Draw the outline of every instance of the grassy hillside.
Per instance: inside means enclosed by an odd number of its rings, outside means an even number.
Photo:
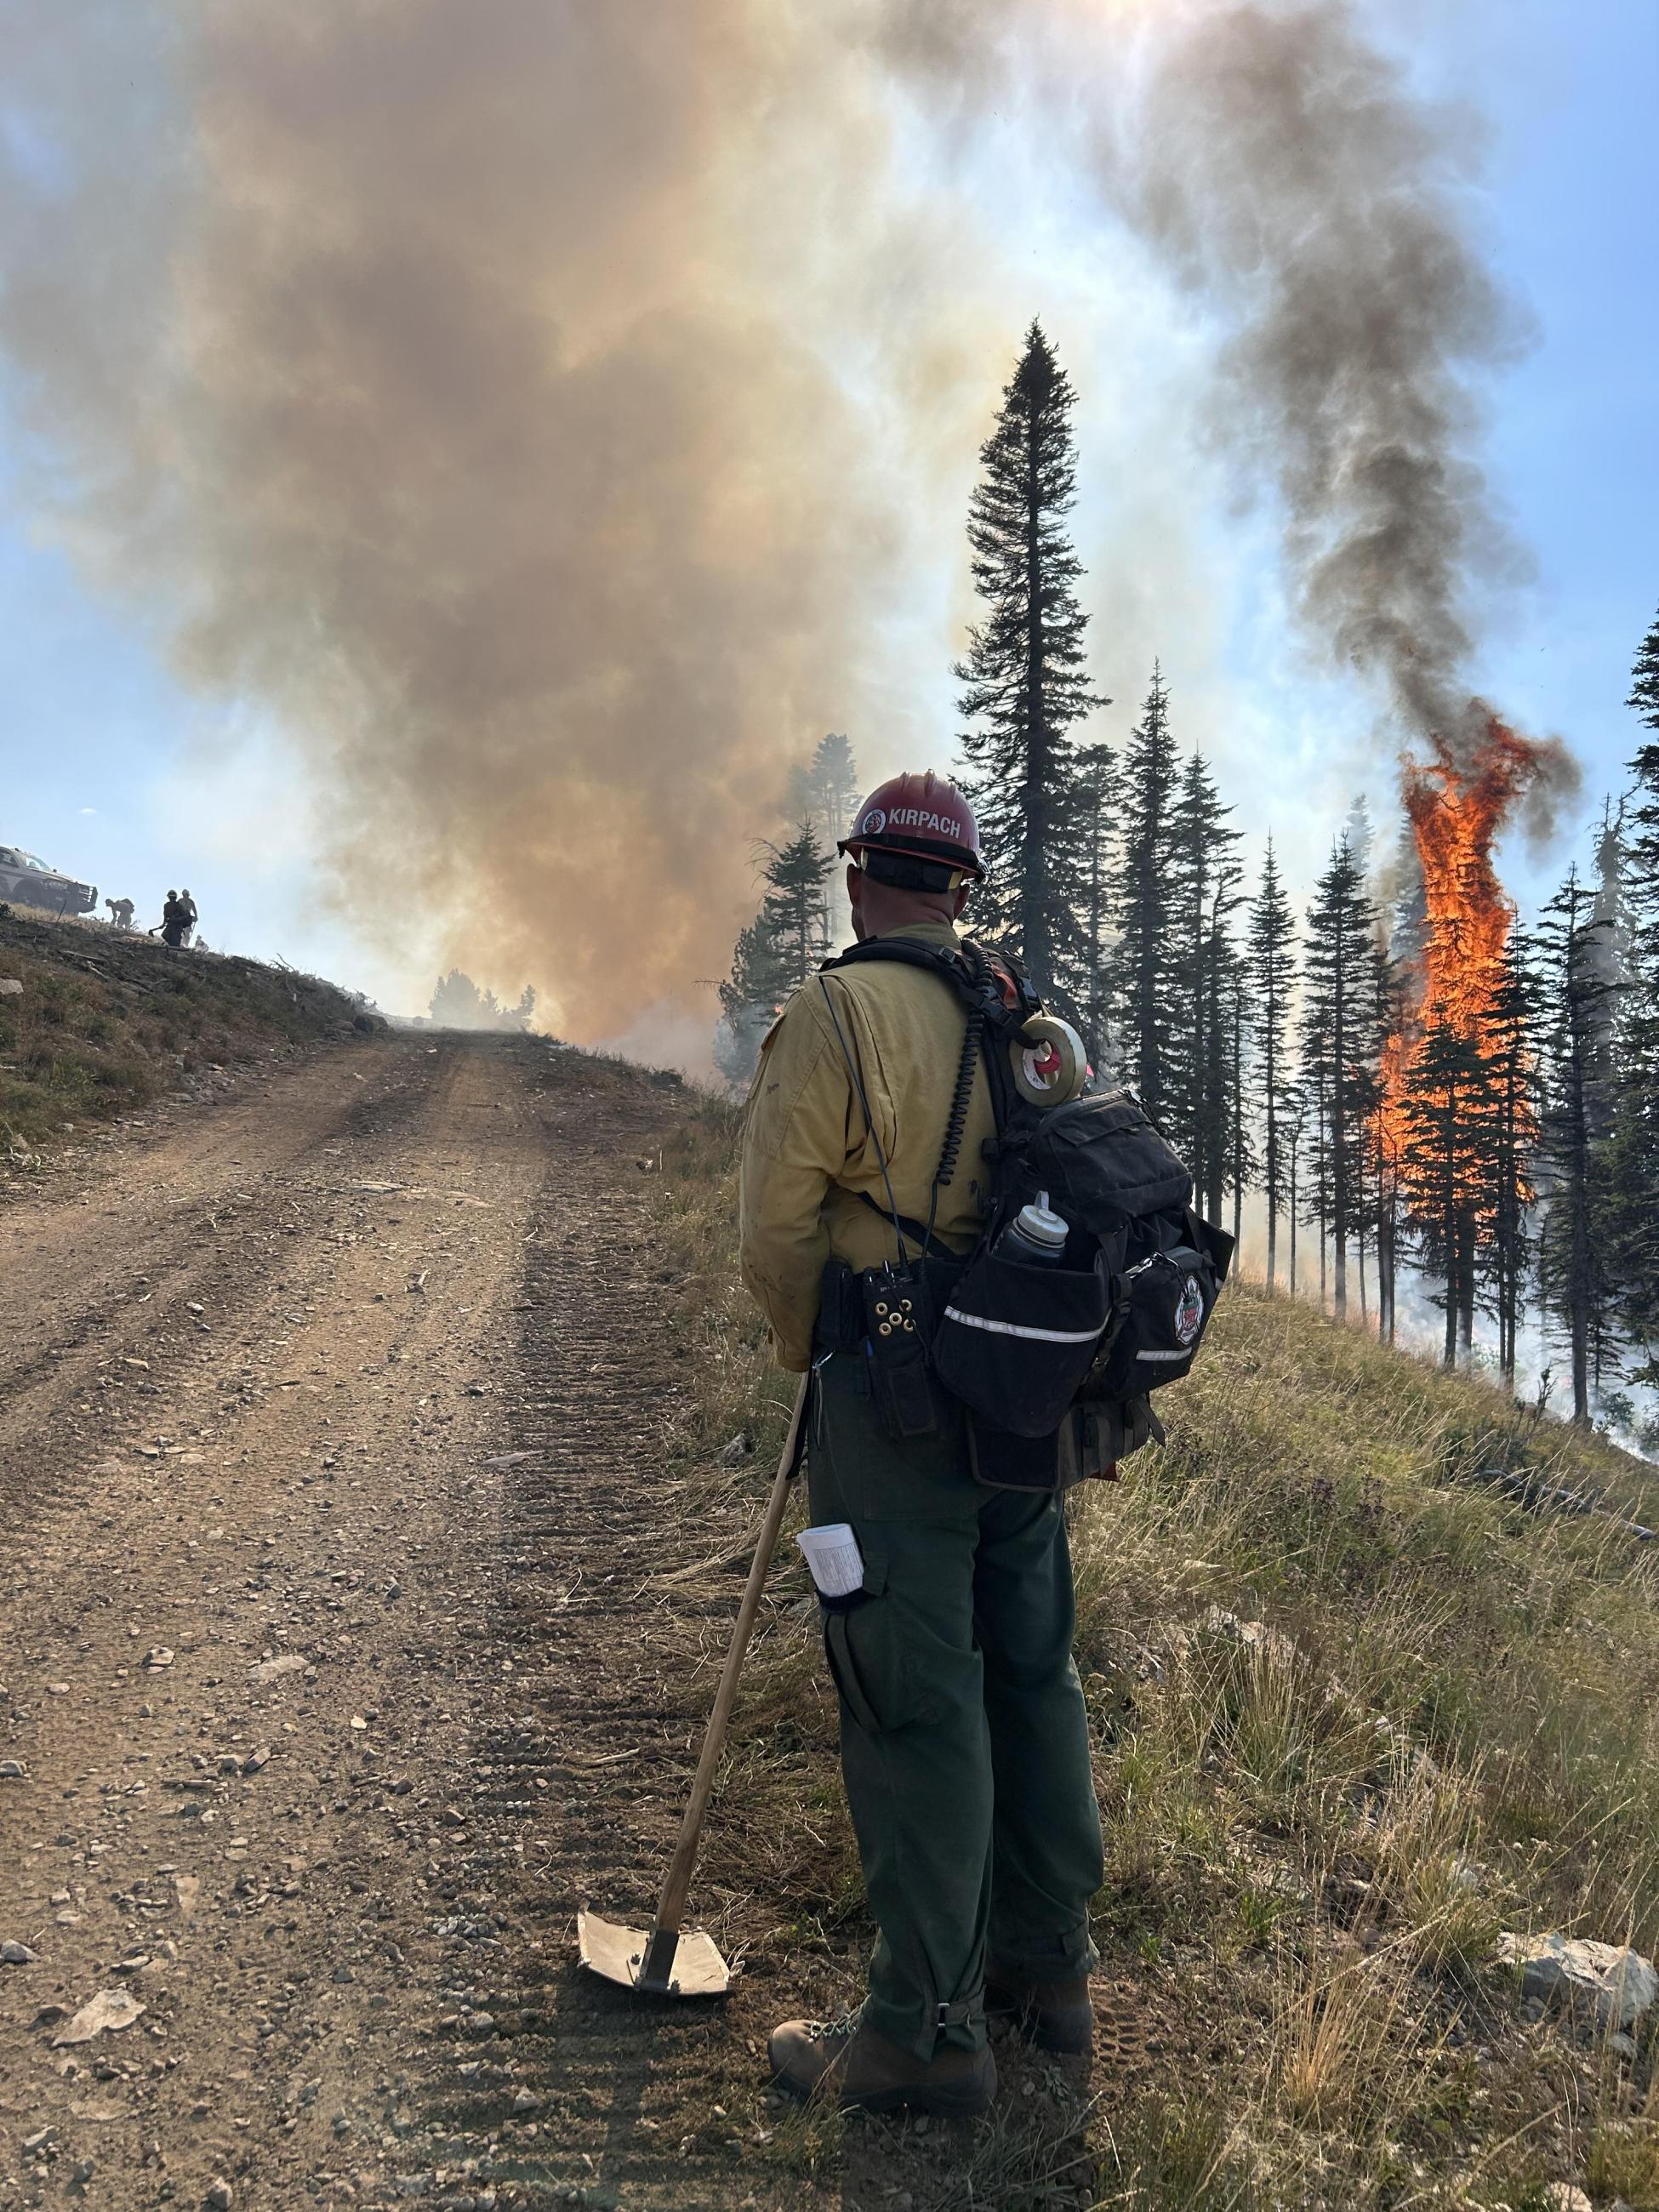
[[[1078,1657],[1090,1690],[1109,1874],[1095,1906],[1114,2061],[1088,2095],[1027,2096],[921,2167],[913,2138],[886,2123],[783,2122],[763,2155],[825,2175],[876,2130],[914,2205],[1229,2207],[1478,2206],[1546,2212],[1569,2180],[1601,2205],[1659,2206],[1659,2130],[1649,2115],[1652,2061],[1538,2014],[1494,1956],[1499,1929],[1558,1929],[1659,1951],[1659,1553],[1601,1518],[1528,1508],[1483,1479],[1494,1470],[1591,1490],[1614,1507],[1659,1523],[1651,1469],[1289,1302],[1235,1286],[1194,1376],[1164,1395],[1170,1440],[1070,1502],[1081,1613]],[[835,1725],[798,1567],[780,1562],[771,1624],[751,1666],[708,1876],[726,1885],[756,1942],[753,1966],[852,1995],[869,1936],[835,1771]],[[733,1267],[732,1115],[712,1106],[664,1161],[663,1226],[684,1274],[678,1322],[697,1401],[682,1437],[690,1486],[715,1527],[757,1514],[789,1386],[769,1369]],[[762,1428],[750,1471],[721,1472],[717,1449],[741,1427]]]
[[[378,1024],[342,991],[315,978],[234,957],[170,950],[155,939],[122,935],[93,922],[48,920],[16,908],[0,915],[0,1176],[27,1171],[44,1152],[88,1127],[132,1111],[212,1068],[270,1055],[272,1050]],[[21,992],[5,992],[6,981],[22,984]]]

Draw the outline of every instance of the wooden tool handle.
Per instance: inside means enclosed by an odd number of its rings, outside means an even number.
[[[678,1840],[663,1885],[648,1949],[639,1978],[665,1981],[681,1923],[710,1795],[742,1667],[786,1508],[790,1486],[799,1464],[811,1375],[803,1375],[734,1629],[724,1664]],[[661,1947],[668,1954],[654,1975],[653,1956]]]

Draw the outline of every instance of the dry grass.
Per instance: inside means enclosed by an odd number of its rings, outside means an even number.
[[[1431,1765],[1408,1758],[1398,1759],[1386,1789],[1378,1795],[1368,1825],[1374,1884],[1382,1910],[1407,1930],[1417,1960],[1435,1971],[1474,1977],[1491,1962],[1507,1905],[1520,1900],[1478,1856],[1480,1775],[1478,1766],[1465,1775],[1449,1778]]]
[[[1396,1946],[1370,1952],[1352,1940],[1334,1940],[1322,1934],[1312,1941],[1305,1957],[1282,1956],[1274,2008],[1269,2096],[1295,2124],[1328,2130],[1340,2127],[1358,2136],[1370,2134],[1410,2097],[1403,2079],[1431,2062],[1436,2052],[1425,2042],[1425,1994],[1414,1984]]]
[[[1586,2163],[1586,2178],[1590,2189],[1598,2198],[1621,2199],[1635,2212],[1654,2212],[1659,2206],[1659,2133],[1646,2121],[1613,2122],[1599,2128],[1592,2138]]]
[[[318,979],[237,957],[171,951],[154,939],[122,935],[94,922],[41,920],[17,909],[0,920],[0,975],[23,983],[21,994],[0,995],[0,1176],[28,1172],[46,1154],[93,1126],[137,1110],[216,1065],[224,1067],[289,1045],[375,1024],[343,993]]]
[[[1128,2212],[1264,2212],[1271,2199],[1261,2197],[1247,2160],[1239,2156],[1225,2113],[1213,2100],[1156,2096],[1147,2099],[1122,2122],[1103,2125],[1103,2154],[1097,2173],[1096,2205]]]
[[[1492,1965],[1498,1927],[1551,1927],[1659,1949],[1659,1560],[1602,1520],[1525,1511],[1479,1477],[1522,1466],[1659,1522],[1653,1472],[1601,1441],[1519,1412],[1485,1382],[1443,1374],[1285,1299],[1239,1286],[1223,1303],[1207,1358],[1164,1409],[1171,1441],[1071,1500],[1082,1668],[1093,1712],[1109,1875],[1095,1911],[1105,1969],[1157,2033],[1060,2125],[987,2131],[961,2152],[957,2203],[1071,2203],[1231,2212],[1276,2206],[1478,2206],[1544,2212],[1549,2183],[1571,2177],[1607,2203],[1659,2204],[1659,2129],[1645,2110],[1651,2071],[1521,2019],[1513,1987]],[[805,1587],[792,1568],[747,1683],[726,1802],[743,1808],[724,1876],[774,1928],[780,1959],[805,1945],[853,1986],[866,1930],[834,1770],[834,1722],[810,1634],[788,1609]],[[680,1441],[688,1489],[708,1516],[712,1552],[755,1512],[790,1397],[734,1273],[732,1111],[711,1105],[664,1157],[661,1228],[684,1273],[678,1310],[693,1398]],[[747,1427],[755,1455],[735,1471],[715,1464],[720,1446]],[[831,2172],[849,2151],[815,2136],[811,2170]],[[1003,2199],[974,2194],[998,2159],[1011,2160]],[[1094,2193],[1076,2193],[1081,2139]]]

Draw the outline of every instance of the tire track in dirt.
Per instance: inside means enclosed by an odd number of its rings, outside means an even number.
[[[56,1266],[44,1303],[7,1267],[1,1290],[0,1416],[9,1603],[0,1632],[0,1753],[24,1771],[0,1783],[0,1936],[37,1952],[33,1964],[0,1969],[0,2203],[56,2201],[67,2183],[88,2203],[198,2204],[222,2184],[238,2205],[352,2203],[447,2190],[451,2163],[493,2157],[488,2141],[421,2163],[399,2149],[416,2127],[407,2100],[453,1979],[449,1929],[471,1910],[450,1875],[453,1861],[512,1854],[495,1759],[477,1754],[499,1729],[505,1474],[487,1463],[508,1447],[526,1238],[544,1237],[544,1187],[559,1188],[561,1145],[602,1146],[610,1115],[661,1123],[666,1106],[634,1076],[528,1042],[410,1040],[379,1044],[278,1080],[269,1100],[228,1109],[112,1164],[87,1194],[9,1208],[0,1238]],[[144,2009],[131,2028],[59,2046],[67,2018],[100,1988],[125,1989]]]
[[[763,2082],[746,2005],[643,2003],[582,1973],[574,1962],[574,1915],[584,1901],[648,1923],[701,1738],[709,1683],[732,1617],[725,1595],[665,1594],[656,1578],[707,1540],[666,1510],[663,1475],[681,1387],[658,1323],[664,1273],[653,1246],[641,1158],[662,1120],[659,1103],[645,1092],[594,1130],[567,1132],[549,1192],[545,1226],[529,1249],[520,1321],[511,1465],[500,1497],[500,1565],[475,1701],[477,1836],[447,1856],[442,1885],[453,1891],[449,1964],[421,2075],[410,2084],[407,2161],[380,2202],[429,2181],[437,2203],[459,2212],[483,2203],[659,2208],[802,2207],[824,2200],[810,2185],[756,2168],[753,2112]],[[738,2068],[741,2096],[720,2085]]]
[[[262,1291],[243,1246],[298,1234],[285,1182],[297,1159],[331,1139],[339,1158],[348,1139],[414,1112],[417,1097],[408,1048],[388,1040],[309,1066],[281,1085],[281,1111],[271,1112],[270,1093],[202,1118],[163,1145],[122,1149],[68,1190],[41,1201],[13,1200],[0,1215],[0,1334],[5,1389],[0,1397],[0,1502],[62,1503],[61,1447],[119,1425],[83,1417],[94,1390],[131,1392],[133,1402],[161,1389],[136,1361],[139,1339],[172,1352],[179,1340],[234,1329],[243,1304]],[[58,1466],[44,1471],[29,1455],[33,1440],[50,1425]],[[112,1415],[127,1402],[112,1398],[102,1410]]]
[[[0,1783],[0,1938],[27,1944],[37,1961],[0,1970],[0,2205],[191,2206],[390,2207],[416,2200],[444,2212],[531,2212],[560,2203],[664,2212],[951,2203],[956,2147],[886,2123],[849,2129],[842,2179],[811,2179],[762,2081],[764,2033],[784,2010],[819,2009],[856,1984],[858,1930],[799,1952],[789,1834],[727,1849],[749,1817],[729,1802],[692,1905],[745,1972],[724,2005],[642,2003],[576,1969],[573,1922],[581,1901],[647,1923],[677,1827],[739,1585],[734,1572],[665,1573],[741,1552],[751,1499],[736,1485],[712,1523],[669,1457],[681,1389],[661,1323],[666,1273],[652,1243],[651,1156],[679,1105],[635,1073],[526,1041],[416,1037],[355,1047],[107,1163],[99,1179],[0,1215],[0,1236],[55,1266],[46,1300],[0,1269],[0,1501],[9,1600],[0,1623],[0,1753],[25,1771]],[[131,2026],[74,2045],[53,2042],[94,1993],[113,1988],[144,2007]],[[811,1636],[786,1601],[769,1607],[771,1635]]]

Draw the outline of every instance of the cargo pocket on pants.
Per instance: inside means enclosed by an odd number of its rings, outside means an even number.
[[[893,1601],[887,1593],[887,1564],[867,1535],[860,1534],[865,1559],[863,1601],[846,1610],[825,1611],[823,1616],[824,1646],[829,1669],[845,1711],[862,1730],[873,1735],[890,1732],[923,1717],[928,1705],[914,1665],[907,1664]]]

